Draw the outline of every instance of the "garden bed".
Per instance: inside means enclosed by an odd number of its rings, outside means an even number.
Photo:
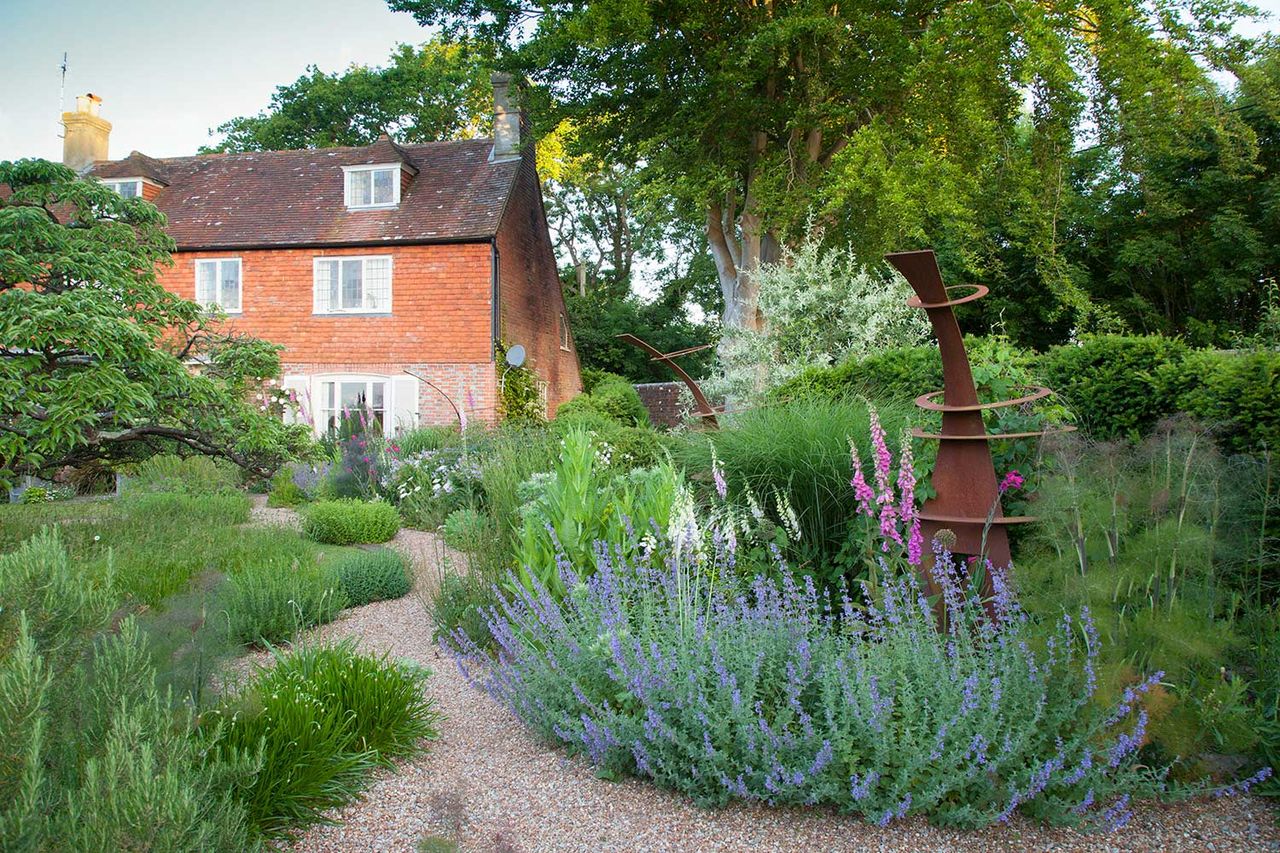
[[[362,649],[411,659],[434,670],[426,690],[446,717],[430,753],[378,778],[360,802],[331,815],[340,825],[312,827],[292,849],[314,851],[409,849],[423,837],[453,838],[457,824],[461,850],[574,851],[619,850],[674,851],[703,850],[1093,850],[1234,851],[1276,849],[1280,843],[1275,811],[1263,800],[1249,796],[1199,800],[1174,805],[1142,804],[1127,827],[1106,835],[1039,826],[1017,815],[1006,825],[970,832],[933,827],[915,817],[882,828],[832,811],[736,804],[720,810],[701,810],[685,798],[636,779],[614,782],[599,778],[587,761],[537,739],[511,714],[465,680],[450,657],[433,642],[431,618],[418,594],[355,609],[308,635],[315,638],[357,637]]]

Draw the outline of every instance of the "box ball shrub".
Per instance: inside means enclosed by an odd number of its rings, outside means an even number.
[[[411,587],[411,577],[404,557],[392,549],[381,548],[374,550],[356,552],[348,556],[334,567],[340,587],[345,594],[349,606],[359,606],[377,601],[399,598],[407,594]]]
[[[362,501],[354,499],[337,499],[316,502],[306,509],[303,515],[303,531],[305,535],[316,541],[328,544],[343,545],[385,542],[394,537],[400,526],[400,516],[392,505],[383,501]]]

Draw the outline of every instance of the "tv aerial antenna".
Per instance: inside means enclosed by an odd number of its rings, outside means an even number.
[[[61,74],[60,81],[59,104],[59,117],[65,110],[65,89],[68,66],[68,54],[65,50],[60,68]],[[58,134],[59,138],[63,138],[65,134]]]

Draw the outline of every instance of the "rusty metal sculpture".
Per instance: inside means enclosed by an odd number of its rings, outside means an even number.
[[[698,384],[674,359],[711,348],[714,344],[705,344],[664,354],[647,342],[628,332],[615,336],[620,340],[637,347],[651,355],[651,361],[663,361],[680,378],[690,391],[697,407],[696,416],[702,418],[707,425],[713,428],[718,428],[717,416],[725,411],[712,406]]]
[[[1074,429],[1069,427],[1018,433],[990,434],[985,429],[983,411],[1028,404],[1054,393],[1041,386],[1026,387],[1025,394],[1015,399],[980,403],[960,330],[952,307],[980,299],[990,291],[983,285],[944,286],[933,250],[890,253],[885,259],[904,276],[916,294],[907,304],[925,310],[935,333],[942,358],[944,389],[919,396],[915,402],[920,408],[941,413],[942,427],[937,435],[914,429],[914,437],[940,442],[932,479],[936,496],[923,504],[920,515],[925,542],[931,542],[943,528],[952,531],[956,541],[948,548],[955,555],[980,555],[1003,567],[1011,562],[1007,527],[1036,520],[1029,516],[1005,516],[1002,510],[1000,492],[989,445],[993,441],[1033,437]],[[972,291],[952,299],[951,291],[966,289]]]

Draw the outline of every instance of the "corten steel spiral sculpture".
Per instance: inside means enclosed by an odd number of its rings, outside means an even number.
[[[984,404],[979,401],[965,347],[953,307],[980,299],[990,291],[983,285],[944,286],[933,250],[890,253],[885,259],[904,276],[916,294],[907,304],[926,311],[938,342],[943,365],[944,389],[919,396],[915,402],[920,408],[941,413],[942,425],[939,435],[913,429],[914,437],[940,442],[932,478],[936,496],[923,504],[920,512],[921,528],[926,544],[933,541],[939,530],[951,529],[956,540],[948,549],[955,555],[985,555],[994,565],[1007,566],[1011,561],[1007,526],[1035,520],[1029,516],[1004,516],[1001,506],[999,487],[989,445],[990,441],[1034,437],[1073,429],[1068,427],[1030,432],[987,434],[982,416],[985,410],[1023,405],[1050,396],[1052,390],[1038,386],[1027,387],[1024,397]],[[972,291],[952,299],[950,292],[961,288]]]

